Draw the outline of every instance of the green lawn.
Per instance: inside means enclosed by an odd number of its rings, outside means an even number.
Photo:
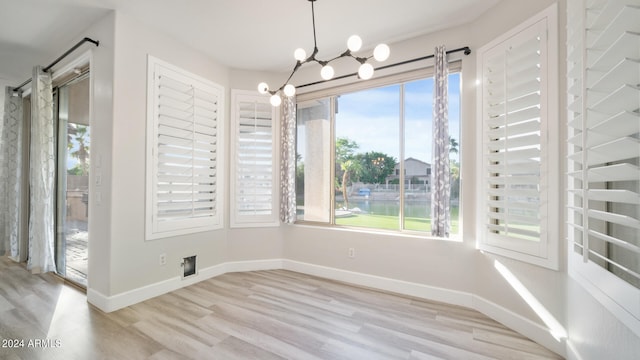
[[[394,216],[370,214],[355,214],[352,216],[341,218],[336,218],[336,225],[361,227],[392,230],[399,230],[399,223],[398,216]],[[408,230],[431,232],[431,223],[429,219],[405,217],[405,229]],[[458,208],[453,208],[451,212],[451,233],[454,234],[458,233]]]

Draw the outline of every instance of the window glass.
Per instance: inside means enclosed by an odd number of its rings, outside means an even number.
[[[338,99],[338,105],[335,120],[335,219],[335,224],[344,225],[399,230],[399,186],[393,183],[393,172],[400,156],[400,139],[399,135],[400,113],[400,84],[342,95]]]
[[[388,230],[430,232],[432,130],[433,77],[409,82],[346,93],[317,100],[298,103],[298,158],[296,179],[298,212],[298,220],[322,222],[345,226]],[[451,234],[458,233],[459,184],[460,74],[456,72],[449,75],[449,136],[451,167]]]

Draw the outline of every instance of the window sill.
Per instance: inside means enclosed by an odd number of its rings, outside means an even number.
[[[462,234],[455,234],[448,238],[435,237],[428,234],[409,230],[401,231],[378,229],[364,228],[335,225],[301,221],[290,225],[290,226],[307,228],[322,229],[334,231],[358,233],[380,236],[388,236],[392,237],[442,241],[463,243],[463,238]]]

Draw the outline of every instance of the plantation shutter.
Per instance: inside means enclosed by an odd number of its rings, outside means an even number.
[[[151,204],[150,213],[152,227],[150,237],[160,237],[165,235],[208,230],[215,228],[220,224],[218,162],[220,158],[219,145],[219,131],[222,90],[216,85],[204,79],[195,76],[167,64],[155,63],[151,75],[153,83],[150,92],[152,106],[150,110],[152,127],[150,141],[152,153],[150,174],[151,186],[150,198]]]
[[[598,287],[608,296],[619,295],[613,300],[640,319],[640,249],[640,76],[640,0],[613,1],[570,1],[568,23],[568,82],[569,92],[568,209],[569,239],[572,244],[572,268]]]
[[[550,65],[548,37],[547,33],[549,20],[546,16],[529,22],[498,41],[491,43],[479,50],[479,72],[482,76],[482,86],[479,105],[481,110],[482,124],[481,136],[482,152],[480,160],[483,181],[479,192],[481,211],[483,215],[481,233],[481,248],[527,260],[541,265],[553,267],[558,265],[548,263],[549,211],[549,150],[548,131],[549,123],[555,115],[549,103],[549,91]]]
[[[278,225],[276,206],[277,193],[276,148],[276,134],[274,124],[276,109],[270,105],[268,97],[261,96],[254,93],[232,90],[232,156],[233,162],[231,190],[232,196],[231,208],[232,212],[231,226],[251,226]]]

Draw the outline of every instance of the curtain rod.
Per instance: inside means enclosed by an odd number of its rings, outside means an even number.
[[[48,71],[57,64],[64,58],[70,54],[86,42],[92,42],[95,46],[99,46],[99,41],[86,37],[80,41],[55,60],[42,70],[46,72]],[[14,91],[18,91],[33,80],[30,78],[18,86],[11,89]]]
[[[429,59],[434,57],[436,55],[432,54],[429,55],[400,62],[392,64],[381,66],[374,69],[376,71],[385,69],[410,63]],[[314,82],[296,86],[296,88],[300,88],[319,84],[327,82],[341,79],[357,75],[357,73],[352,73],[333,78],[329,80],[322,80]],[[446,54],[454,53],[464,51],[465,56],[471,54],[471,49],[467,46],[463,47],[447,51],[446,50]]]

